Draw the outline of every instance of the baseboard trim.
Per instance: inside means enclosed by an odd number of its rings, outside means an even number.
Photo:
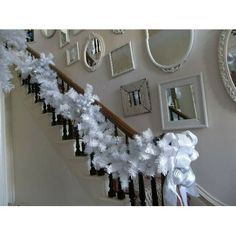
[[[199,185],[197,183],[198,192],[199,190],[200,199],[201,199],[206,202],[209,203],[205,205],[220,206],[227,206],[227,204],[226,204],[214,197]]]

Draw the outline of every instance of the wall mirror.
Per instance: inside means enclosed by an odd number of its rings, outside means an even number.
[[[115,77],[123,74],[133,70],[135,69],[135,65],[134,63],[132,47],[131,42],[125,44],[109,53],[109,56],[111,68],[112,77]]]
[[[202,74],[163,83],[159,85],[159,91],[161,114],[162,126],[162,130],[186,129],[187,128],[200,128],[208,126],[206,106],[204,89],[202,77]]]
[[[60,47],[61,48],[68,44],[69,44],[70,40],[69,35],[69,31],[67,30],[60,30],[59,33]]]
[[[85,66],[88,71],[94,71],[101,65],[103,58],[105,54],[105,44],[103,38],[99,35],[95,33],[91,33],[85,45],[84,50],[84,62]]]
[[[219,42],[218,53],[218,57],[220,73],[225,87],[228,93],[234,102],[236,102],[236,30],[223,30],[221,33]]]
[[[50,38],[53,37],[56,31],[57,30],[53,30],[43,29],[45,30],[40,30],[41,34],[46,38]]]
[[[174,72],[178,70],[184,63],[187,59],[190,54],[193,44],[194,36],[194,30],[146,30],[146,45],[149,57],[154,64],[161,69],[166,72]]]
[[[151,102],[149,88],[148,82],[146,78],[124,85],[120,87],[122,103],[123,107],[124,116],[131,116],[146,113],[151,112]]]

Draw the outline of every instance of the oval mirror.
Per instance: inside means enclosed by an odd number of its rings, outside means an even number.
[[[223,30],[220,36],[218,51],[218,57],[220,73],[225,87],[228,93],[235,103],[236,101],[236,30]]]
[[[104,57],[105,53],[105,46],[103,38],[99,35],[95,33],[91,33],[86,43],[84,50],[84,62],[86,69],[88,69],[90,71],[94,71],[101,65],[103,57]]]
[[[42,32],[41,33],[44,37],[49,38],[53,37],[54,33],[55,35],[56,30],[52,30],[45,29],[40,31]]]
[[[174,72],[178,70],[183,64],[187,59],[191,51],[193,44],[194,34],[194,30],[146,30],[146,45],[149,57],[154,64],[161,69],[166,72]]]

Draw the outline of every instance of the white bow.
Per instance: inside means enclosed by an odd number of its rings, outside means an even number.
[[[177,205],[177,197],[181,205],[188,205],[187,200],[187,193],[188,193],[194,196],[198,196],[198,194],[195,183],[195,176],[190,166],[191,162],[197,159],[199,155],[197,151],[195,150],[195,146],[198,142],[197,138],[194,134],[189,131],[186,131],[179,134],[167,133],[159,142],[159,146],[161,151],[160,158],[160,172],[167,176],[163,187],[164,201],[164,205]],[[177,185],[179,188],[179,194],[177,191]]]

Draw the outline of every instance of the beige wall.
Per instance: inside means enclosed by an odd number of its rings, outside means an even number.
[[[11,105],[10,113],[12,127],[11,125],[13,137],[13,150],[15,186],[15,205],[45,205],[49,206],[58,205],[95,205],[102,204],[93,197],[87,190],[85,180],[84,182],[76,176],[66,162],[68,156],[61,152],[59,148],[62,144],[60,136],[60,131],[49,135],[50,129],[50,120],[48,114],[41,114],[40,108],[40,104],[34,104],[33,96],[29,95],[24,87],[19,87],[15,80],[16,88],[7,98],[8,102],[8,109]],[[73,153],[72,145],[69,147]],[[58,142],[56,146],[53,141]],[[93,187],[96,188],[96,181]],[[68,145],[64,145],[68,150]]]
[[[82,50],[85,44],[89,31],[84,31],[75,36],[71,36],[71,43],[63,48],[59,50],[59,37],[58,32],[50,39],[46,39],[42,37],[39,31],[35,31],[36,42],[31,44],[32,47],[40,52],[52,52],[55,56],[55,60],[56,66],[63,70],[66,74],[83,87],[88,83],[92,84],[95,89],[95,93],[99,95],[103,103],[120,116],[123,117],[120,93],[119,89],[121,85],[144,78],[148,79],[150,87],[152,109],[151,113],[125,118],[125,121],[139,131],[151,128],[157,135],[161,133],[161,120],[157,86],[159,83],[168,79],[175,79],[192,75],[202,72],[204,81],[209,123],[209,128],[191,130],[199,137],[199,142],[197,146],[200,156],[193,166],[199,184],[212,195],[227,204],[236,205],[236,190],[234,182],[236,178],[236,162],[235,147],[236,141],[235,137],[236,129],[236,104],[231,100],[226,91],[221,80],[217,62],[217,50],[220,31],[212,30],[196,30],[193,48],[188,61],[184,65],[182,69],[174,73],[165,73],[153,65],[148,56],[145,45],[145,32],[142,30],[126,30],[123,35],[114,35],[111,30],[96,30],[104,39],[106,47],[106,55],[100,68],[95,72],[89,72],[85,70],[82,60],[80,62],[70,66],[66,66],[65,61],[65,49],[78,40],[80,48],[80,56],[82,59]],[[111,78],[111,74],[108,53],[112,50],[130,41],[131,40],[133,47],[136,69],[119,77]]]

